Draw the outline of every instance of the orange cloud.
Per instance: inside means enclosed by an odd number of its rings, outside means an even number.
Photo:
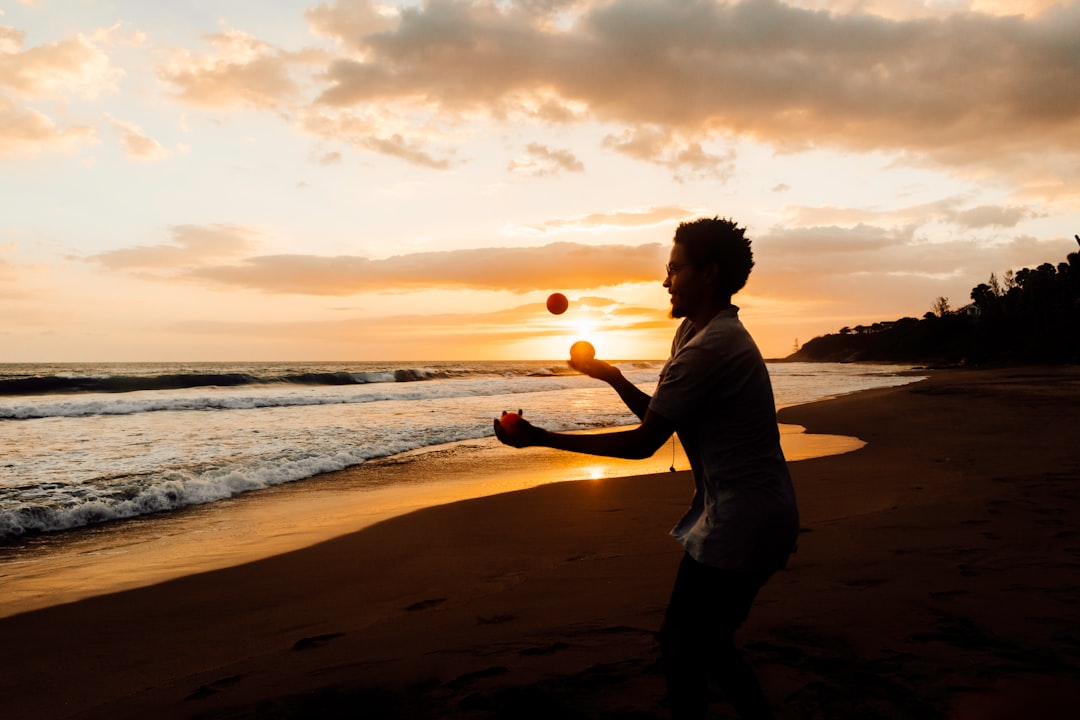
[[[620,229],[644,227],[691,219],[696,214],[696,210],[680,206],[670,205],[602,213],[594,213],[578,217],[555,219],[528,226],[532,230],[537,230],[543,232],[573,230]]]
[[[120,136],[121,146],[129,159],[144,161],[163,159],[168,157],[172,153],[165,148],[157,141],[147,136],[138,125],[106,115],[107,119]]]
[[[436,126],[477,117],[548,124],[597,122],[615,126],[603,143],[612,150],[671,169],[676,180],[731,177],[736,157],[727,142],[740,136],[790,152],[819,147],[900,154],[908,164],[940,166],[977,178],[1004,177],[1017,186],[1017,197],[1075,198],[1080,183],[1080,131],[1073,119],[1080,113],[1080,71],[1072,60],[1080,3],[1059,6],[1045,0],[977,0],[968,6],[900,0],[746,0],[739,2],[636,0],[536,0],[502,5],[481,0],[435,0],[400,9],[365,0],[319,4],[305,14],[313,33],[336,41],[337,55],[313,48],[291,54],[235,29],[208,37],[213,49],[200,55],[182,50],[158,73],[186,102],[203,107],[254,107],[297,115],[304,131],[431,168],[450,168],[454,150],[429,148],[433,138],[447,139]],[[549,166],[517,160],[510,165],[515,171]]]
[[[454,313],[402,314],[303,321],[233,321],[203,320],[174,323],[169,330],[186,336],[193,335],[274,342],[289,337],[289,342],[321,348],[333,348],[344,357],[350,356],[349,346],[369,352],[372,347],[384,348],[387,357],[429,357],[432,349],[441,345],[444,356],[496,358],[517,344],[533,348],[545,348],[541,353],[550,357],[565,357],[571,338],[578,332],[567,325],[566,317],[553,318],[541,302],[500,309],[489,313]],[[642,346],[654,345],[659,348],[651,354],[661,356],[668,345],[675,322],[668,318],[665,308],[644,308],[605,300],[604,312],[590,314],[591,337],[631,336]],[[574,307],[585,306],[582,298],[575,298]]]
[[[109,31],[104,31],[90,35],[78,34],[72,38],[23,49],[26,34],[10,26],[0,26],[0,157],[19,155],[32,155],[43,152],[73,152],[83,145],[97,142],[95,128],[81,123],[62,128],[55,119],[28,104],[33,100],[50,99],[95,98],[104,92],[115,90],[123,71],[112,66],[99,41],[107,38]]]
[[[728,150],[722,154],[713,154],[706,151],[699,140],[682,138],[680,133],[673,133],[662,127],[652,125],[625,130],[620,134],[607,135],[604,145],[636,159],[654,163],[672,169],[675,179],[680,182],[696,179],[711,178],[726,180],[730,178],[734,170],[735,152]]]
[[[190,271],[186,276],[220,284],[255,289],[271,293],[289,293],[319,295],[346,295],[364,292],[442,288],[464,288],[486,290],[505,290],[520,293],[557,286],[569,290],[582,289],[646,281],[658,281],[667,251],[658,243],[635,246],[590,246],[572,243],[555,243],[540,247],[508,248],[488,248],[411,254],[376,260],[352,256],[275,255],[248,258],[238,264],[203,267]]]
[[[437,157],[426,149],[426,142],[433,134],[430,128],[415,129],[391,115],[384,113],[369,116],[356,114],[346,111],[333,111],[304,111],[300,123],[303,130],[317,136],[345,142],[360,149],[396,157],[414,164],[437,169],[447,169],[451,164],[452,151],[442,157]]]
[[[908,20],[916,18],[945,17],[959,11],[969,11],[999,15],[1021,15],[1034,16],[1059,3],[1059,0],[964,0],[960,2],[940,2],[936,0],[787,0],[787,4],[806,9],[843,13],[861,12],[897,20]]]
[[[1034,211],[1028,208],[1016,206],[997,206],[983,205],[971,209],[953,212],[948,215],[949,220],[963,227],[970,228],[1000,227],[1007,228],[1015,227],[1019,222],[1037,215]]]
[[[777,301],[810,302],[827,299],[829,303],[882,319],[894,319],[897,313],[910,313],[910,298],[926,297],[927,309],[935,296],[950,295],[957,307],[967,303],[970,289],[993,274],[1042,261],[1037,258],[1064,258],[1071,244],[1064,238],[1039,241],[1025,236],[995,243],[964,237],[941,242],[927,242],[911,226],[895,229],[859,224],[851,228],[827,226],[771,231],[752,238],[756,264],[747,287],[747,293]]]
[[[233,29],[226,29],[221,32],[207,37],[214,51],[197,56],[186,50],[178,51],[163,68],[159,68],[159,77],[177,89],[179,98],[195,106],[220,108],[249,107],[260,109],[276,108],[297,97],[299,89],[291,74],[293,66],[299,63],[297,59],[246,33]]]
[[[96,131],[93,127],[85,125],[76,125],[65,128],[60,127],[48,116],[32,108],[20,105],[0,93],[0,157],[19,155],[31,155],[43,152],[73,152],[83,145],[97,143]]]
[[[105,91],[114,90],[123,72],[111,65],[108,55],[89,37],[80,33],[72,38],[22,50],[25,34],[11,27],[0,26],[0,85],[23,96],[37,98],[43,97],[58,98],[73,96],[93,99]]]
[[[797,227],[829,225],[879,224],[904,225],[920,225],[935,221],[954,224],[962,228],[1013,227],[1022,220],[1039,216],[1033,208],[1026,206],[1002,205],[998,206],[984,205],[972,208],[964,208],[966,200],[959,197],[949,197],[936,201],[886,210],[829,206],[817,207],[789,207],[785,209],[786,225]]]
[[[513,173],[538,177],[552,175],[562,171],[579,172],[584,171],[584,164],[570,152],[566,150],[551,149],[541,143],[531,143],[527,146],[525,155],[508,163],[508,170]]]
[[[165,244],[120,249],[90,256],[86,259],[114,270],[129,270],[133,269],[162,271],[177,270],[227,258],[235,257],[255,247],[256,232],[243,226],[226,224],[208,226],[182,225],[171,228],[172,242]]]
[[[620,1],[586,6],[581,15],[557,24],[544,15],[488,4],[431,0],[419,8],[403,10],[392,28],[349,38],[359,57],[341,57],[329,66],[321,103],[338,107],[421,100],[439,114],[526,112],[542,99],[581,104],[593,120],[627,125],[626,135],[611,135],[609,145],[640,158],[691,169],[726,167],[731,158],[705,150],[703,139],[734,133],[791,150],[822,146],[864,151],[910,152],[933,162],[961,168],[995,164],[997,172],[1009,172],[1015,159],[1050,148],[1067,155],[1074,166],[1080,131],[1073,120],[1080,111],[1079,78],[1071,53],[1080,19],[1080,5],[1056,6],[1029,17],[970,12],[896,18],[859,12],[819,12],[774,1],[733,3]],[[1020,167],[1027,184],[1045,184],[1044,174],[1075,179],[1066,161],[1047,167]],[[659,141],[665,133],[681,137],[681,147]]]
[[[389,29],[394,25],[397,14],[396,9],[386,6],[382,6],[368,0],[347,0],[321,4],[306,11],[305,16],[313,32],[333,38],[347,48],[355,50],[363,50],[363,38],[371,34]]]

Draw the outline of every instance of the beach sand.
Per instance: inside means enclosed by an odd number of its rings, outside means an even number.
[[[0,619],[0,713],[5,718],[554,718],[665,718],[656,634],[681,552],[667,533],[688,504],[692,485],[687,472],[559,483],[420,510],[304,549],[233,567]],[[858,436],[869,444],[856,452],[791,463],[803,520],[799,553],[764,589],[739,639],[782,718],[951,718],[1072,717],[1080,690],[1080,367],[934,371],[930,380],[899,388],[874,390],[781,411],[781,420],[821,433]],[[719,697],[711,717],[735,717]]]

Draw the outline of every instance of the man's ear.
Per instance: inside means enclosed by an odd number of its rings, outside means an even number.
[[[706,283],[714,286],[717,284],[720,272],[718,263],[714,262],[711,262],[699,269]]]

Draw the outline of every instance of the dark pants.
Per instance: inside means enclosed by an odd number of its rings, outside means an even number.
[[[735,648],[733,635],[746,619],[755,596],[772,573],[743,573],[718,569],[703,565],[685,554],[679,568],[661,633],[662,646],[668,677],[668,698],[675,720],[705,719],[708,705],[708,680],[711,675],[722,689],[740,717],[755,720],[773,717],[753,669]]]

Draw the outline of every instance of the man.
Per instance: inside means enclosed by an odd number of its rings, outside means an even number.
[[[784,566],[795,545],[799,524],[794,491],[780,445],[771,383],[761,354],[740,321],[730,298],[744,286],[754,262],[745,230],[729,219],[704,218],[677,227],[664,284],[670,295],[672,317],[683,320],[675,335],[671,353],[651,398],[628,381],[616,367],[599,360],[575,360],[570,364],[580,372],[608,383],[642,422],[632,429],[589,435],[552,433],[524,422],[509,436],[495,420],[495,432],[502,442],[516,447],[543,446],[574,452],[624,458],[650,458],[676,431],[690,460],[696,491],[690,508],[671,533],[685,548],[660,635],[668,673],[668,698],[675,718],[705,718],[708,707],[707,680],[712,673],[742,718],[773,718],[754,671],[734,646],[734,633],[746,618],[756,594],[773,573]]]

